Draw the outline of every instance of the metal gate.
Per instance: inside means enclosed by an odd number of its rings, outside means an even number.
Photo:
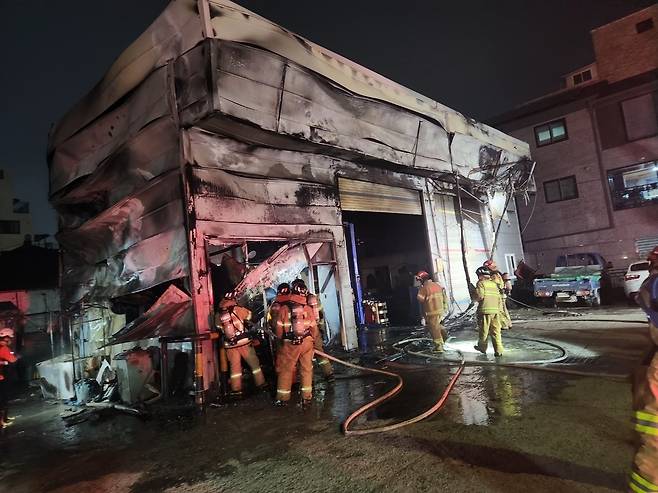
[[[422,205],[419,191],[364,181],[347,179],[339,176],[338,183],[342,211],[393,213],[415,215],[422,215]]]

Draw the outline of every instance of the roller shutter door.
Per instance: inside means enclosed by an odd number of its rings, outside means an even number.
[[[422,215],[422,206],[420,194],[418,191],[363,181],[339,178],[339,192],[342,210],[349,211],[391,213],[417,215]]]

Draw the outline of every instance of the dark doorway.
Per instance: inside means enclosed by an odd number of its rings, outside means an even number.
[[[354,275],[354,261],[350,263],[353,284],[359,282],[363,300],[387,302],[388,320],[391,325],[414,325],[420,322],[419,308],[416,298],[417,289],[414,285],[414,274],[421,269],[430,271],[430,257],[427,243],[424,216],[368,212],[343,212],[343,222],[353,225],[355,247],[359,277]],[[348,245],[348,254],[352,256],[352,250]],[[347,227],[349,240],[351,228]],[[355,294],[359,290],[354,286]]]

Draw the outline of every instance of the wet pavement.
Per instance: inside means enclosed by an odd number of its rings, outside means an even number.
[[[551,369],[592,373],[592,377],[495,365],[492,349],[487,357],[468,351],[477,335],[468,325],[454,328],[445,356],[431,357],[421,354],[428,349],[424,341],[414,342],[413,353],[398,354],[391,344],[409,337],[425,337],[422,329],[397,328],[363,331],[361,339],[364,354],[349,354],[351,360],[401,373],[405,386],[399,395],[355,422],[356,427],[380,426],[410,418],[429,408],[443,392],[455,369],[459,349],[468,363],[441,412],[420,423],[389,433],[347,438],[340,433],[340,423],[357,408],[392,387],[391,379],[341,369],[335,385],[316,380],[314,403],[310,410],[273,408],[270,395],[260,393],[247,400],[210,409],[200,415],[163,409],[148,421],[113,413],[69,427],[57,416],[65,407],[58,403],[46,403],[34,396],[12,405],[18,420],[0,436],[0,490],[16,492],[149,492],[262,491],[284,489],[291,491],[547,491],[623,491],[625,474],[632,459],[634,437],[630,423],[630,384],[615,377],[629,374],[648,346],[646,325],[560,319],[525,310],[513,312],[513,316],[527,321],[517,322],[505,341],[506,351],[501,364],[556,359],[566,350],[565,360],[541,366]],[[640,310],[620,308],[584,311],[583,318],[643,320]]]

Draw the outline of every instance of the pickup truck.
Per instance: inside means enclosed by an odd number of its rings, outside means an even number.
[[[547,305],[553,306],[557,303],[569,303],[584,302],[590,306],[599,306],[601,302],[601,291],[609,282],[607,270],[612,266],[599,253],[579,253],[562,255],[557,258],[555,271],[548,277],[535,279],[533,284],[535,296],[541,300]]]

